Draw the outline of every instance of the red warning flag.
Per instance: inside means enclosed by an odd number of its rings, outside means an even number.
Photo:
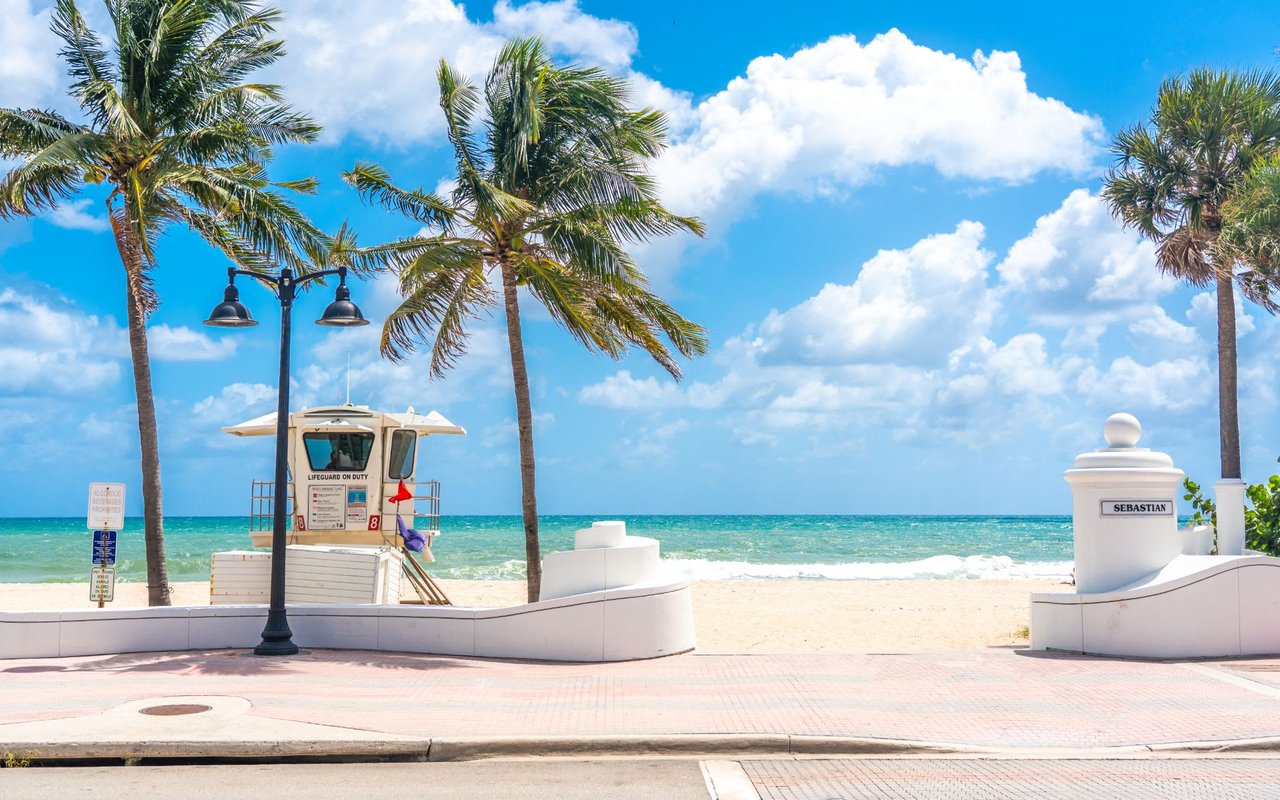
[[[402,480],[399,481],[398,490],[395,494],[388,499],[389,502],[398,503],[404,501],[413,500],[413,493],[407,488]]]

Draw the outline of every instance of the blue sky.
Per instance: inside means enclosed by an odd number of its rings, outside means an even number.
[[[672,116],[673,146],[654,168],[669,207],[707,220],[706,240],[674,240],[637,248],[640,261],[679,310],[711,329],[712,353],[688,365],[678,386],[640,354],[618,362],[585,354],[527,303],[526,343],[534,387],[540,509],[545,513],[1069,513],[1063,472],[1076,452],[1101,445],[1101,423],[1112,411],[1129,410],[1145,423],[1145,439],[1202,482],[1213,482],[1218,465],[1213,297],[1158,276],[1150,247],[1114,224],[1096,197],[1111,135],[1145,116],[1162,78],[1196,66],[1279,68],[1280,12],[1264,3],[1132,5],[1075,4],[1046,11],[1026,5],[910,4],[466,3],[437,0],[281,0],[290,55],[268,75],[327,127],[322,144],[281,151],[272,172],[282,179],[315,174],[323,188],[304,207],[329,230],[348,219],[366,243],[414,234],[415,225],[363,205],[336,177],[359,157],[379,161],[402,183],[434,188],[450,175],[432,75],[441,56],[479,79],[505,36],[542,34],[561,58],[598,63],[629,79],[638,102],[662,106]],[[0,465],[7,515],[79,515],[90,480],[125,481],[137,511],[137,443],[123,322],[123,278],[98,197],[92,194],[43,218],[0,224],[0,430],[9,455]],[[243,514],[250,478],[270,475],[271,442],[225,436],[219,428],[274,409],[277,309],[265,291],[248,285],[241,296],[263,325],[225,333],[200,326],[225,285],[225,261],[190,236],[176,230],[163,240],[156,281],[164,303],[150,322],[167,514]],[[421,456],[443,483],[445,513],[516,513],[519,507],[513,400],[499,319],[475,326],[471,353],[446,381],[430,382],[422,358],[393,366],[376,357],[376,328],[335,332],[309,325],[328,298],[311,294],[295,313],[294,405],[341,401],[349,353],[353,401],[391,410],[437,408],[471,435],[427,439]],[[43,2],[0,0],[0,105],[69,107]],[[1265,478],[1280,453],[1274,358],[1280,326],[1257,307],[1241,308],[1241,415],[1246,479]],[[354,286],[353,296],[377,323],[396,302],[394,284],[384,279]]]

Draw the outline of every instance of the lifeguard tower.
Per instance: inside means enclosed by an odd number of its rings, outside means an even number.
[[[463,435],[467,432],[435,411],[420,415],[411,407],[403,413],[381,412],[348,403],[301,410],[289,415],[287,462],[290,481],[283,494],[289,526],[288,545],[305,547],[336,546],[358,555],[361,548],[385,548],[403,559],[405,571],[425,603],[449,602],[406,549],[397,527],[397,515],[424,536],[428,544],[439,533],[440,495],[438,480],[418,480],[423,462],[418,458],[418,439],[437,434]],[[251,487],[250,536],[254,548],[270,548],[274,505],[280,495],[272,480],[254,480]],[[222,429],[229,434],[239,436],[271,436],[276,434],[275,412]],[[429,547],[423,551],[424,561],[432,560]]]

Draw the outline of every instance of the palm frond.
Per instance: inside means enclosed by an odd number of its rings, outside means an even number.
[[[440,246],[422,255],[414,267],[401,274],[401,290],[406,299],[385,321],[380,348],[384,356],[395,361],[404,359],[419,341],[431,341],[430,373],[438,379],[466,352],[466,323],[480,316],[481,312],[492,307],[496,299],[486,277],[482,261],[469,248],[455,247],[441,241]]]
[[[354,188],[368,202],[375,203],[423,224],[447,230],[453,223],[456,213],[452,206],[434,193],[427,193],[420,189],[404,190],[392,184],[389,175],[384,168],[371,162],[358,161],[352,169],[342,174],[342,179]]]
[[[87,132],[87,128],[70,122],[53,110],[0,108],[0,158],[23,158],[31,156],[53,144],[56,140],[67,135]]]

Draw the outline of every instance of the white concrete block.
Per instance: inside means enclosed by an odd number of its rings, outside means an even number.
[[[602,590],[605,586],[607,547],[545,554],[543,561],[543,573],[540,596],[541,601]]]
[[[57,657],[59,653],[59,641],[61,618],[60,612],[0,612],[0,659]]]
[[[437,607],[424,607],[420,609],[405,609],[419,613],[385,613],[379,617],[378,650],[389,651],[465,656],[475,655],[475,611],[467,608]]]
[[[626,530],[625,523],[621,521],[598,521],[593,523],[591,528],[575,530],[575,550],[605,547],[614,547],[621,546],[626,536]]]
[[[267,610],[266,605],[239,605],[231,606],[192,607],[190,611],[189,648],[195,649],[252,648],[261,641],[261,633],[266,624]]]
[[[484,612],[477,611],[475,633],[475,656],[487,657],[572,661],[600,661],[603,657],[604,603],[603,596],[592,595],[584,598],[575,598],[575,602],[555,607],[544,607],[539,603],[530,606]]]
[[[627,537],[623,546],[604,549],[605,559],[604,580],[599,588],[607,590],[650,581],[657,576],[660,564],[659,543],[654,539],[642,537]]]
[[[157,607],[144,609],[105,611],[85,611],[63,612],[60,628],[59,655],[68,656],[173,650],[185,650],[189,648],[189,609],[185,607]]]
[[[1083,652],[1083,618],[1082,605],[1078,602],[1070,602],[1077,599],[1075,595],[1066,595],[1060,598],[1049,597],[1043,594],[1033,594],[1031,601],[1030,624],[1030,645],[1033,650],[1043,650],[1050,649],[1077,652]]]
[[[1238,655],[1242,651],[1238,621],[1240,596],[1238,570],[1230,569],[1201,580],[1156,594],[1095,602],[1083,598],[1083,651],[1089,653],[1165,658],[1180,657],[1213,657]]]
[[[365,605],[315,605],[288,608],[289,625],[293,633],[293,641],[301,647],[362,650],[376,650],[378,645],[378,618],[382,607]]]
[[[1247,655],[1280,654],[1280,559],[1267,559],[1271,563],[1253,564],[1239,569],[1240,621],[1241,651]]]
[[[620,661],[674,654],[688,651],[696,646],[691,595],[687,583],[674,589],[655,590],[650,593],[632,597],[606,600],[604,606],[604,641],[602,659],[606,661]]]

